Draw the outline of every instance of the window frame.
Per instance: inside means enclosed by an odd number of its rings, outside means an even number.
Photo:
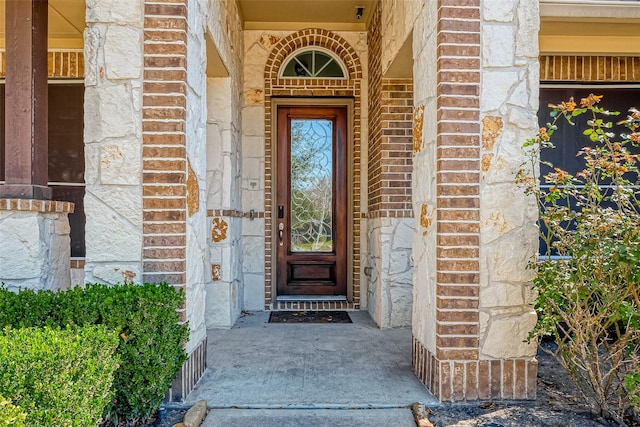
[[[348,80],[348,71],[341,58],[336,55],[336,53],[328,49],[318,46],[307,46],[296,50],[287,56],[279,70],[278,78],[285,79],[292,79],[296,80],[303,79],[310,79],[319,80],[323,79],[342,80]],[[338,65],[342,72],[342,77],[334,76],[285,76],[284,73],[289,64],[301,55],[310,52],[319,52],[330,57],[333,60],[327,62],[320,71],[321,71],[333,61]]]

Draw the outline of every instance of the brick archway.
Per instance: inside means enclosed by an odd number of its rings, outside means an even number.
[[[266,63],[264,75],[265,90],[264,95],[265,121],[265,298],[265,309],[360,309],[360,272],[361,268],[360,253],[360,239],[362,215],[360,211],[361,143],[361,85],[363,77],[362,65],[355,49],[342,37],[330,31],[316,28],[309,28],[291,34],[281,39],[274,44]],[[272,295],[272,226],[272,193],[273,189],[272,156],[273,151],[271,131],[272,117],[272,98],[277,97],[315,97],[353,98],[353,128],[351,145],[352,165],[351,191],[352,215],[350,222],[352,231],[351,236],[351,252],[349,256],[351,263],[351,299],[347,302],[322,302],[306,303],[290,302],[275,304],[274,293]],[[347,72],[347,79],[304,79],[279,77],[280,67],[284,65],[288,56],[303,47],[321,47],[334,53],[343,63]]]

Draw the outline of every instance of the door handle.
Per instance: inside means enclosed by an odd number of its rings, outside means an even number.
[[[283,238],[284,222],[283,224],[282,222],[278,224],[279,245],[282,246],[283,246]]]

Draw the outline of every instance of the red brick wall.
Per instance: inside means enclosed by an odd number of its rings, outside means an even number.
[[[393,79],[383,78],[381,64],[381,4],[378,3],[370,22],[368,37],[369,54],[368,83],[369,106],[368,143],[368,217],[413,217],[411,197],[413,93],[412,79]]]
[[[368,214],[379,211],[382,189],[382,122],[381,118],[382,104],[382,84],[381,45],[382,39],[381,28],[381,5],[379,1],[369,23],[368,40],[368,115],[368,175],[367,179],[368,191]]]
[[[187,99],[186,94],[187,64],[187,0],[165,0],[161,2],[145,0],[144,21],[144,59],[142,131],[143,137],[143,281],[148,282],[167,282],[186,292],[186,237],[188,164],[185,132]],[[181,401],[189,394],[206,368],[206,338],[191,353],[166,397],[170,401]],[[182,321],[186,321],[186,306],[178,311]]]
[[[186,281],[186,187],[187,173],[185,125],[186,115],[186,43],[187,37],[186,0],[157,4],[145,1],[144,43],[143,122],[143,265],[145,282],[167,282],[184,289]]]
[[[377,202],[381,216],[404,217],[413,217],[413,211],[411,198],[412,168],[412,156],[413,132],[412,128],[413,110],[413,79],[386,79],[382,80],[382,92],[381,123],[382,131],[380,148],[381,176],[380,196]]]
[[[359,308],[360,298],[360,198],[361,93],[362,68],[357,54],[347,41],[328,30],[311,28],[296,32],[278,41],[273,47],[265,67],[265,91],[264,95],[265,119],[265,310],[273,309],[272,278],[272,231],[273,227],[272,214],[273,201],[272,184],[273,180],[272,169],[274,162],[272,158],[272,108],[271,101],[273,97],[310,97],[315,96],[349,98],[354,100],[352,138],[351,150],[352,162],[352,216],[351,220],[352,234],[352,248],[351,259],[353,283],[353,301],[348,303],[332,303],[330,309]],[[332,51],[341,59],[347,70],[347,79],[310,79],[280,78],[278,75],[281,65],[285,64],[287,56],[298,49],[307,46],[318,46]],[[289,303],[282,306],[283,309],[297,309],[312,308],[298,305],[294,306]]]
[[[636,82],[640,81],[640,57],[583,56],[542,55],[540,58],[540,81],[600,82]]]

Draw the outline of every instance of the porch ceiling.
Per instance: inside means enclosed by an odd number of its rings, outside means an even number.
[[[48,21],[49,48],[55,49],[58,48],[81,49],[83,46],[83,33],[85,26],[85,0],[49,0],[49,23]],[[5,0],[0,0],[0,47],[4,48],[5,44]]]
[[[282,30],[297,30],[309,27],[320,27],[332,30],[355,31],[365,31],[375,5],[375,0],[238,0],[239,5],[245,29]],[[358,7],[364,7],[362,19],[357,19],[356,12]]]
[[[588,1],[580,0],[540,0],[540,7],[541,23],[539,37],[541,54],[596,55],[637,55],[639,51],[640,39],[640,0],[612,1],[592,0]]]

